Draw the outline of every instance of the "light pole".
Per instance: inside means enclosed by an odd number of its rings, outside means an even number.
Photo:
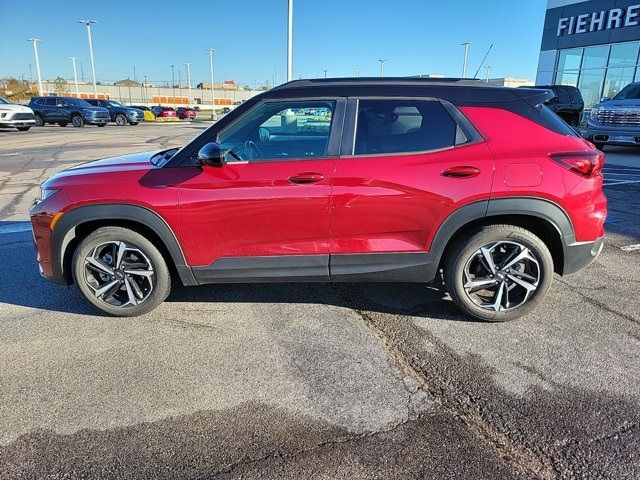
[[[145,75],[144,74],[143,91],[142,89],[143,95],[143,103],[149,103],[148,101],[147,88],[146,83],[147,85],[147,76]]]
[[[288,0],[288,23],[287,46],[287,82],[292,81],[293,77],[292,62],[292,56],[293,34],[293,0]]]
[[[489,81],[492,68],[492,66],[487,66],[485,67],[487,71],[486,76],[486,82],[488,85]]]
[[[172,94],[173,98],[172,100],[172,104],[175,104],[175,84],[174,69],[174,65],[171,65],[172,77]]]
[[[326,80],[327,76],[328,68],[327,70],[326,66],[323,70],[324,74],[324,77]]]
[[[380,77],[384,77],[384,63],[388,60],[386,59],[379,59],[380,65]]]
[[[136,76],[136,68],[137,67],[133,66],[133,80],[136,81],[137,81]]]
[[[77,73],[76,67],[76,63],[77,57],[68,57],[72,60],[74,77],[75,86],[76,94],[76,98],[80,98],[79,91]]]
[[[207,48],[204,50],[209,52],[210,60],[210,69],[211,81],[212,103],[212,120],[218,120],[215,112],[215,99],[214,76],[214,70],[213,55],[216,49],[211,48]]]
[[[187,72],[188,90],[188,104],[191,105],[192,101],[191,80],[191,75],[190,70],[191,64],[190,62],[186,62],[185,64],[187,68]]]
[[[467,42],[460,44],[465,47],[464,48],[464,54],[463,69],[462,78],[466,78],[467,63],[469,46],[471,45],[471,42]]]
[[[41,75],[39,60],[38,52],[37,47],[37,43],[42,41],[41,39],[35,38],[31,38],[27,40],[33,43],[33,44],[35,59],[38,79],[39,91],[39,95],[43,97],[43,91]]]
[[[360,76],[360,70],[359,68],[355,68],[355,76],[358,77]]]
[[[87,28],[88,41],[89,45],[90,57],[91,62],[93,79],[94,93],[95,98],[98,98],[96,78],[94,56],[93,51],[91,31],[91,24],[98,23],[93,20],[79,20],[79,23],[85,24]]]

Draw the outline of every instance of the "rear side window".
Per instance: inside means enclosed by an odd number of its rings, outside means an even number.
[[[455,122],[440,102],[433,100],[420,100],[390,99],[388,100],[360,100],[358,110],[354,154],[358,155],[400,153],[426,151],[451,147],[466,140],[460,138],[461,132]]]
[[[46,101],[45,105],[48,106],[56,106],[56,98],[50,97],[45,99]]]
[[[559,134],[576,137],[579,136],[575,130],[545,105],[539,105],[536,109],[540,114],[542,118],[541,124],[547,128]]]

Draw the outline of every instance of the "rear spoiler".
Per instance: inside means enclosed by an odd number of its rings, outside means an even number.
[[[516,95],[533,107],[536,108],[543,104],[547,101],[555,97],[555,94],[552,90],[546,89],[522,88],[513,89]]]

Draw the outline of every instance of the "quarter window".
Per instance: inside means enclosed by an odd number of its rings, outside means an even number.
[[[302,101],[298,102],[265,102],[218,136],[218,142],[223,149],[227,151],[227,159],[231,162],[235,160],[254,161],[267,161],[326,157],[335,105],[335,101]]]
[[[464,143],[466,139],[455,122],[440,102],[433,100],[359,100],[354,154],[358,155],[369,154],[382,154],[425,151],[451,147],[459,143]]]

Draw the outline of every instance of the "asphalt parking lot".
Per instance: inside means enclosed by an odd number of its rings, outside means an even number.
[[[102,316],[82,300],[78,292],[51,285],[39,277],[26,213],[42,181],[54,172],[84,161],[120,154],[180,145],[206,128],[206,124],[145,124],[135,127],[35,128],[25,133],[0,129],[0,316],[0,478],[546,478],[640,478],[640,163],[640,151],[607,148],[606,191],[610,204],[607,245],[595,265],[575,275],[556,279],[545,302],[529,317],[502,325],[467,321],[438,288],[403,284],[328,285],[324,284],[226,285],[174,289],[168,301],[143,318],[123,319]]]

